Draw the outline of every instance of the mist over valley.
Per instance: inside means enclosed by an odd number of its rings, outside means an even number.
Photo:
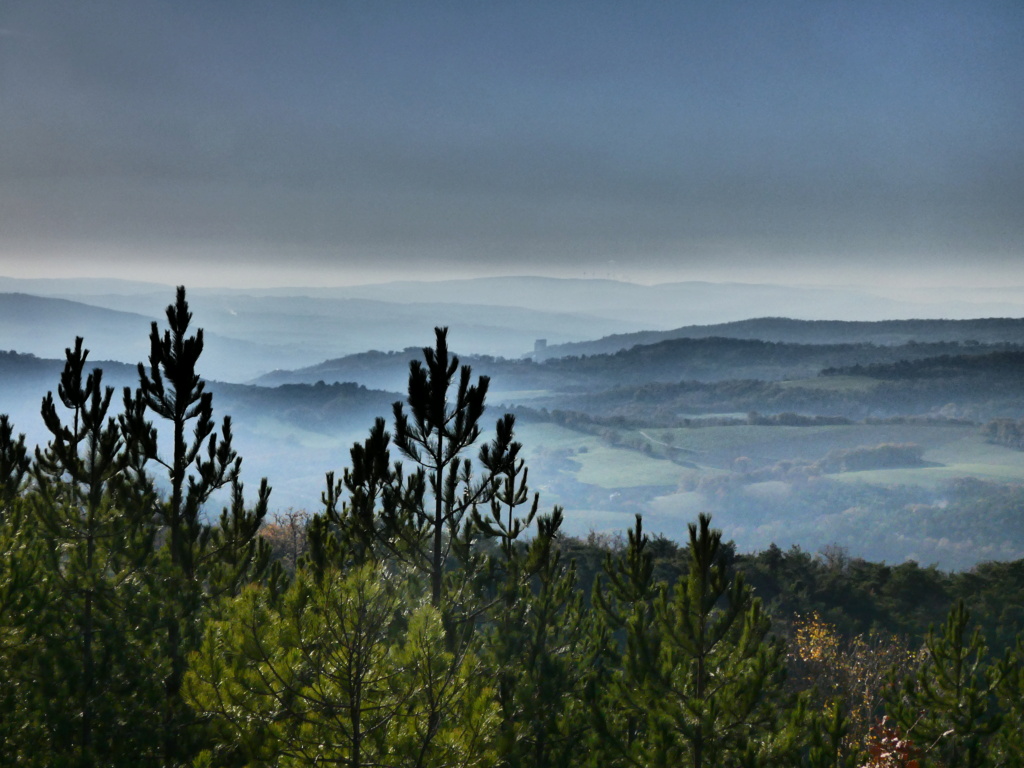
[[[796,545],[812,552],[838,545],[857,557],[898,562],[909,559],[950,569],[1024,557],[1024,452],[1001,429],[1024,416],[1024,319],[811,320],[773,316],[671,327],[677,318],[694,318],[699,309],[678,306],[679,297],[706,290],[727,306],[746,304],[756,286],[657,286],[541,280],[502,280],[397,284],[391,301],[384,287],[259,292],[206,289],[188,293],[196,327],[204,327],[205,347],[200,366],[219,414],[232,416],[245,480],[251,488],[265,475],[273,487],[272,508],[318,511],[326,471],[340,472],[376,417],[390,418],[391,403],[404,399],[410,361],[421,357],[435,324],[447,326],[453,349],[476,374],[491,377],[486,422],[511,411],[543,507],[564,506],[567,534],[621,535],[641,513],[647,531],[679,540],[697,512],[712,512],[728,538],[744,551]],[[79,334],[110,386],[137,386],[136,364],[148,356],[148,327],[173,289],[149,284],[6,280],[2,286],[21,290],[0,296],[0,365],[6,412],[33,443],[47,440],[38,412],[39,399],[59,380],[62,350]],[[778,311],[803,297],[812,308],[817,292],[764,286],[759,306]],[[648,326],[642,318],[660,308],[661,322]],[[590,288],[602,299],[586,306]],[[563,302],[545,292],[564,290]]]

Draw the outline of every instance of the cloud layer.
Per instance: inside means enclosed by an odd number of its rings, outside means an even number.
[[[0,272],[27,274],[42,265],[156,276],[217,260],[227,269],[243,265],[267,281],[309,282],[309,276],[426,273],[487,274],[533,272],[673,278],[771,268],[801,273],[861,268],[949,269],[966,260],[1006,276],[1024,262],[1024,145],[1021,141],[1024,7],[1013,2],[692,4],[544,3],[489,4],[465,3],[112,2],[77,4],[14,1],[0,13]]]

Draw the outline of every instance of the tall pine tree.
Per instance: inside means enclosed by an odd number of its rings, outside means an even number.
[[[995,699],[1000,686],[1001,667],[987,663],[985,647],[979,627],[969,632],[970,614],[962,599],[951,609],[941,633],[932,628],[925,641],[925,659],[918,671],[887,691],[888,710],[909,738],[925,752],[926,760],[948,768],[981,768],[989,764],[989,742],[1001,723]]]
[[[624,643],[620,667],[596,702],[597,748],[595,763],[654,766],[685,765],[700,768],[722,765],[754,765],[789,747],[778,724],[784,667],[781,645],[768,637],[769,621],[740,574],[730,576],[721,558],[721,532],[710,528],[710,517],[701,514],[696,525],[690,524],[689,570],[670,590],[664,584],[652,591],[649,574],[652,567],[639,524],[621,565],[606,570],[612,587],[608,597],[599,589],[595,596],[611,626],[618,629]]]
[[[158,508],[165,533],[166,592],[163,607],[170,670],[165,681],[166,707],[164,715],[163,751],[168,766],[185,758],[195,749],[189,738],[190,714],[179,697],[188,653],[199,646],[203,609],[216,596],[237,593],[246,582],[259,578],[269,566],[269,547],[256,535],[266,513],[270,490],[264,478],[254,508],[246,507],[240,478],[241,460],[232,447],[231,417],[225,417],[219,433],[215,430],[212,397],[196,368],[204,346],[202,328],[189,335],[191,319],[184,287],[178,287],[175,302],[166,309],[168,327],[161,336],[157,322],[151,325],[149,367],[139,364],[140,394],[147,410],[169,423],[172,431],[170,456],[149,456],[165,469],[170,488],[170,498]],[[215,525],[207,516],[206,505],[215,491],[228,485],[231,489],[231,499]]]
[[[84,371],[88,352],[77,337],[74,349],[66,349],[66,360],[57,391],[61,405],[70,412],[66,421],[60,417],[52,392],[43,399],[42,417],[52,437],[45,449],[37,449],[32,472],[36,487],[30,501],[48,556],[45,569],[55,588],[51,608],[61,617],[46,635],[46,649],[40,677],[50,688],[48,717],[55,736],[51,743],[55,762],[66,760],[80,766],[143,764],[151,746],[154,705],[159,699],[154,684],[160,656],[154,652],[154,628],[146,616],[150,598],[146,572],[152,565],[155,495],[133,460],[138,452],[127,444],[139,437],[130,418],[109,415],[113,389],[102,385],[102,370]],[[130,393],[125,391],[126,413],[138,412]]]

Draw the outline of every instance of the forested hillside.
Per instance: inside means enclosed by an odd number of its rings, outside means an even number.
[[[554,452],[535,463],[513,414],[487,415],[491,380],[458,360],[443,328],[406,366],[405,393],[386,418],[372,416],[384,394],[353,384],[290,385],[275,389],[213,388],[201,377],[204,343],[181,288],[163,324],[152,324],[149,355],[119,397],[79,337],[56,370],[31,357],[6,355],[5,364],[52,379],[40,408],[49,439],[34,452],[6,415],[0,419],[0,741],[4,763],[29,766],[381,766],[874,766],[1007,766],[1024,764],[1024,559],[1004,558],[958,573],[909,562],[888,566],[832,544],[813,554],[799,547],[739,549],[706,514],[692,514],[676,540],[649,533],[646,516],[630,517],[625,534],[567,535],[563,510],[535,492],[534,470],[560,461]],[[367,421],[342,470],[327,475],[318,509],[275,513],[270,482],[242,485],[235,421],[222,413],[222,399],[244,406],[235,418],[288,407],[291,421],[321,431],[341,409]],[[718,482],[718,496],[772,483],[834,491],[843,484],[814,485],[823,474],[921,470],[930,453],[914,443],[863,444],[824,450],[818,462],[764,467],[755,458],[694,482]],[[967,518],[1010,534],[1021,526],[1012,486],[986,491],[992,504],[961,515],[980,496],[969,478],[945,504],[928,506],[909,485],[883,493],[904,494],[899,534],[869,516],[846,515],[859,536],[905,536],[912,526],[954,539],[977,534],[956,527]],[[793,413],[721,417],[718,426],[685,424],[679,430],[829,429],[862,426]],[[534,425],[573,421],[585,437],[616,422],[620,441],[628,424],[589,416],[535,411]],[[695,457],[663,427],[641,439],[686,456],[659,460],[678,467]],[[949,418],[920,429],[979,429]],[[774,521],[782,529],[806,513]]]
[[[925,359],[984,356],[1000,352],[1022,352],[1020,343],[967,344],[945,341],[888,346],[867,343],[814,345],[712,337],[675,339],[592,356],[549,358],[539,362],[468,355],[466,359],[489,375],[504,382],[503,387],[514,390],[552,390],[556,392],[601,389],[658,382],[675,382],[681,379],[706,382],[741,379],[781,380],[816,376],[823,369],[837,370],[867,365],[882,366]],[[256,379],[258,384],[305,383],[357,380],[371,382],[376,386],[393,387],[400,374],[400,361],[416,351],[412,348],[397,352],[370,352],[349,356],[294,371],[276,371]]]

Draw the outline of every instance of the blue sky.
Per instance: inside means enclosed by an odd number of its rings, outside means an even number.
[[[110,275],[196,284],[326,284],[419,277],[532,274],[655,281],[700,280],[1024,285],[1024,3],[1016,2],[579,2],[243,2],[239,0],[96,2],[7,1],[0,6],[0,275]]]

